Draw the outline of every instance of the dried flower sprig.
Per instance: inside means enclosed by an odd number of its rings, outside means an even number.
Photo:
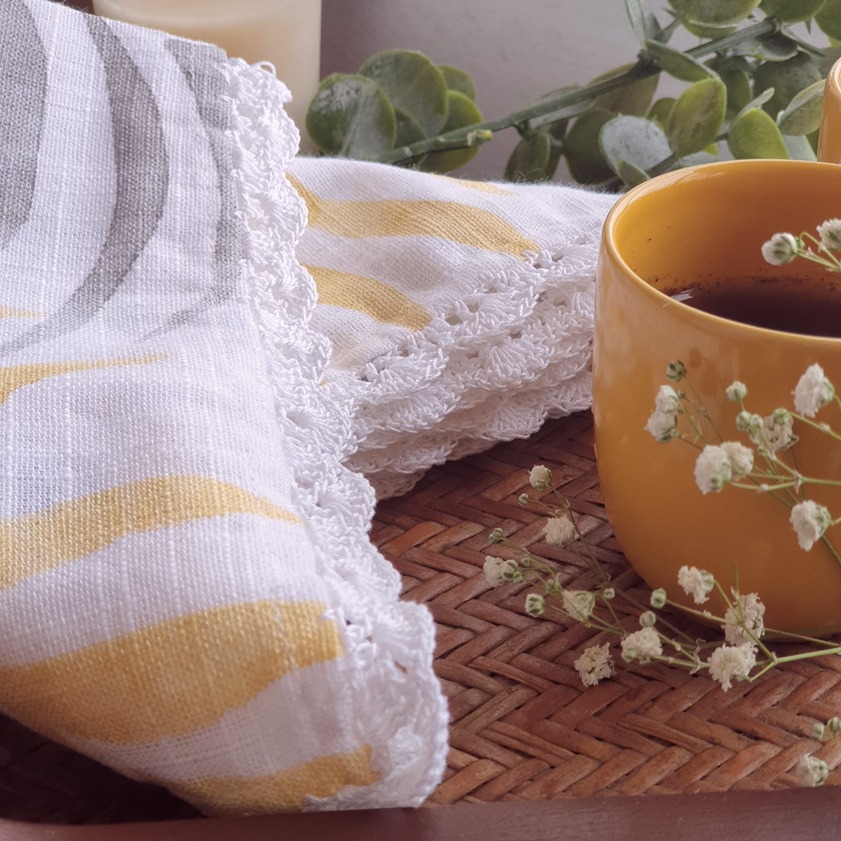
[[[728,593],[708,570],[683,565],[677,574],[678,587],[698,605],[705,605],[714,591],[725,604],[723,615],[718,615],[703,607],[693,608],[670,599],[665,588],[654,589],[646,606],[615,586],[596,557],[569,502],[554,484],[550,469],[539,464],[530,471],[530,485],[555,499],[555,504],[525,493],[518,498],[521,505],[539,505],[547,517],[542,533],[548,544],[573,549],[595,570],[599,582],[590,590],[566,588],[561,575],[548,560],[521,548],[498,527],[489,534],[489,542],[515,548],[522,554],[519,560],[487,555],[483,567],[487,582],[496,587],[507,582],[539,584],[539,592],[529,592],[525,599],[525,612],[534,618],[555,615],[577,622],[599,634],[599,641],[585,648],[573,664],[584,687],[594,686],[616,674],[617,661],[642,666],[655,662],[686,669],[691,674],[706,672],[726,693],[736,681],[752,681],[781,664],[841,653],[841,644],[768,628],[764,624],[765,607],[757,593],[741,593],[735,588]],[[822,785],[830,771],[826,762],[814,756],[805,756],[794,771],[802,786]],[[684,631],[664,610],[719,627],[724,638],[703,639]],[[811,735],[818,742],[841,737],[841,718],[834,717],[825,724],[817,723]],[[797,652],[779,654],[780,644],[799,643]],[[636,614],[638,626],[630,629],[627,616]],[[679,372],[684,367],[676,362],[672,371]]]
[[[799,257],[818,264],[832,272],[841,272],[841,262],[834,252],[841,252],[841,219],[833,218],[827,220],[817,227],[817,237],[807,232],[802,232],[799,237],[787,232],[775,233],[761,248],[762,256],[769,264],[777,266],[786,265]]]
[[[841,442],[841,435],[827,423],[813,420],[820,410],[831,405],[841,408],[841,400],[820,365],[812,364],[800,378],[793,391],[793,410],[780,406],[765,417],[752,412],[747,408],[748,387],[737,380],[725,388],[724,396],[739,407],[735,418],[736,428],[747,437],[749,446],[739,441],[726,441],[712,422],[708,410],[700,402],[691,388],[686,368],[680,361],[667,365],[666,377],[682,388],[678,391],[671,385],[662,385],[655,398],[655,407],[644,428],[661,444],[680,439],[699,450],[694,469],[695,482],[703,494],[720,492],[728,486],[770,495],[789,509],[789,520],[800,547],[807,552],[820,540],[841,566],[841,556],[827,535],[828,530],[841,522],[841,517],[833,517],[828,509],[807,496],[810,489],[817,486],[841,486],[841,480],[830,477],[806,476],[799,468],[793,452],[798,439],[794,424],[802,424],[818,431],[832,441]]]

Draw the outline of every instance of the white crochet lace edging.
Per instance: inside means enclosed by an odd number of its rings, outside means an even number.
[[[443,775],[448,744],[448,708],[433,670],[434,624],[427,608],[399,600],[399,575],[367,538],[375,500],[368,481],[345,468],[341,462],[351,448],[351,405],[335,401],[320,384],[329,358],[329,341],[308,327],[316,296],[314,281],[295,259],[295,249],[306,222],[306,207],[286,178],[286,169],[298,150],[298,133],[283,107],[289,91],[263,68],[232,59],[225,67],[233,119],[234,175],[237,186],[247,286],[275,388],[279,447],[283,447],[293,474],[297,507],[306,523],[320,576],[332,594],[332,616],[345,637],[346,657],[351,658],[343,719],[357,724],[359,740],[371,747],[373,768],[381,774],[378,781],[366,787],[346,787],[333,797],[309,799],[312,809],[418,806],[434,789]]]
[[[372,478],[376,472],[411,476],[458,452],[459,438],[474,439],[474,453],[480,441],[495,442],[531,434],[549,413],[564,414],[589,406],[589,391],[582,396],[579,374],[590,366],[594,313],[595,274],[601,215],[595,212],[592,218],[582,220],[582,231],[575,241],[547,249],[509,270],[488,273],[478,279],[473,290],[421,331],[406,336],[398,345],[357,372],[330,371],[334,392],[341,397],[354,392],[357,404],[354,428],[356,447],[346,463],[373,479],[379,498],[384,494],[383,484]],[[497,414],[492,423],[482,423],[474,413],[469,423],[482,426],[484,431],[466,428],[457,421],[474,409],[491,410],[519,392],[530,392],[531,415],[524,419],[524,411]],[[432,449],[420,442],[436,439]],[[414,482],[405,482],[400,487],[407,490]]]

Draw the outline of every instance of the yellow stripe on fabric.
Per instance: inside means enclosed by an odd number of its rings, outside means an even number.
[[[257,777],[241,777],[209,778],[186,782],[161,781],[176,795],[192,803],[210,815],[235,814],[268,814],[280,811],[300,811],[306,806],[308,797],[330,797],[348,786],[368,786],[378,781],[380,776],[371,766],[371,749],[367,745],[355,751],[320,757],[274,774]]]
[[[525,252],[538,252],[539,246],[502,218],[486,210],[457,202],[428,200],[332,200],[319,197],[307,190],[300,182],[288,175],[291,182],[308,206],[308,226],[322,229],[334,235],[350,238],[431,236],[490,251],[522,257]]]
[[[29,514],[17,516],[0,521],[0,589],[9,588],[26,579],[103,548],[121,537],[200,519],[236,514],[250,514],[300,524],[298,516],[236,485],[205,477],[183,475],[151,478],[100,491]]]
[[[40,312],[21,310],[14,308],[0,305],[0,318],[40,318],[44,317],[44,313]]]
[[[93,361],[38,363],[28,364],[10,367],[0,368],[0,403],[4,402],[12,392],[25,386],[32,385],[46,378],[90,370],[144,364],[156,361],[158,357],[150,356],[136,359],[98,360]]]
[[[473,181],[465,179],[458,179],[447,176],[437,176],[465,187],[481,192],[499,196],[508,196],[516,194],[511,190],[507,190],[489,182]]]
[[[54,739],[79,738],[111,744],[148,744],[208,727],[218,721],[226,712],[238,709],[283,676],[294,670],[340,657],[344,649],[335,623],[322,617],[328,607],[320,603],[263,601],[210,609],[158,623],[123,636],[25,666],[0,668],[3,711]]]
[[[411,330],[420,330],[431,321],[431,317],[425,309],[389,285],[376,279],[344,272],[324,267],[307,264],[305,268],[310,272],[316,284],[319,303],[355,310],[364,313],[377,321],[407,328]]]

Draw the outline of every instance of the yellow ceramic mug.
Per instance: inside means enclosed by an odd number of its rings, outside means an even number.
[[[754,278],[771,280],[796,275],[818,285],[829,277],[822,268],[800,261],[777,268],[764,262],[760,246],[778,231],[812,231],[825,219],[841,216],[841,165],[792,161],[733,161],[683,170],[660,176],[632,190],[618,201],[606,220],[599,261],[595,324],[593,406],[598,465],[605,504],[618,539],[628,559],[652,587],[665,587],[671,597],[690,603],[677,586],[677,571],[683,564],[710,570],[727,589],[738,581],[741,593],[757,592],[767,605],[767,626],[816,634],[841,630],[841,565],[820,542],[807,553],[799,547],[786,507],[768,495],[731,487],[703,495],[692,476],[697,451],[679,440],[660,444],[644,429],[670,360],[681,360],[689,371],[689,381],[725,439],[749,443],[734,425],[738,406],[724,398],[723,390],[735,380],[748,384],[748,410],[765,416],[779,406],[792,407],[792,391],[806,368],[818,362],[841,392],[841,339],[821,338],[762,329],[709,314],[673,299],[665,292],[714,278],[735,285]],[[831,444],[806,428],[795,450],[803,474],[841,479],[841,443]],[[841,490],[825,490],[808,495],[841,517]],[[828,407],[825,419],[841,431],[841,409]],[[841,525],[828,532],[841,551]]]
[[[841,61],[838,61],[831,69],[827,77],[823,99],[821,121],[819,136],[818,156],[820,160],[833,163],[841,163]]]

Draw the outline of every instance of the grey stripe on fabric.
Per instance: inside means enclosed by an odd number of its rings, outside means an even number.
[[[38,159],[44,121],[48,76],[46,53],[31,12],[22,0],[1,0],[0,5],[0,85],[3,91],[3,102],[0,108],[0,249],[5,248],[16,232],[27,220],[31,211],[35,191]]]
[[[104,19],[85,14],[84,19],[102,60],[110,106],[116,175],[116,195],[109,229],[95,264],[82,283],[59,309],[29,331],[0,347],[1,352],[10,352],[73,331],[92,319],[117,291],[157,228],[163,214],[169,182],[168,162],[161,116],[154,94],[130,55]]]
[[[180,311],[170,318],[162,329],[170,329],[186,322],[202,311],[229,298],[236,288],[241,256],[240,240],[237,233],[236,210],[236,188],[232,173],[233,161],[230,141],[227,134],[233,125],[230,107],[224,97],[228,88],[219,67],[219,60],[223,54],[219,49],[208,45],[177,39],[166,40],[165,48],[171,53],[182,72],[194,97],[198,113],[207,135],[216,171],[220,209],[216,229],[214,255],[214,284],[206,295],[193,306]]]

